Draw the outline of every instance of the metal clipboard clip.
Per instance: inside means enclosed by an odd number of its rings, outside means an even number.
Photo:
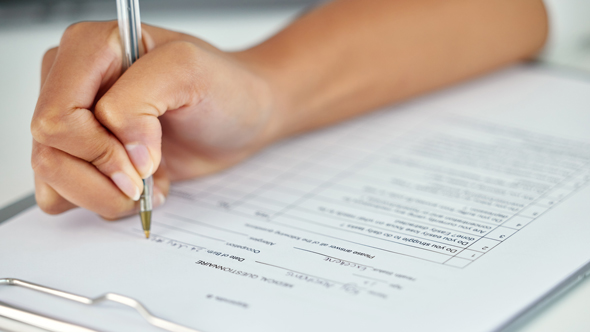
[[[138,301],[132,298],[117,294],[112,293],[108,293],[93,299],[21,280],[12,278],[0,278],[0,285],[15,286],[21,287],[88,305],[94,305],[103,302],[112,301],[133,308],[150,324],[167,331],[174,332],[199,332],[198,330],[192,329],[157,317],[152,314]],[[97,330],[93,329],[57,319],[10,305],[0,301],[0,316],[7,319],[20,327],[29,326],[29,331],[84,332],[100,332]]]

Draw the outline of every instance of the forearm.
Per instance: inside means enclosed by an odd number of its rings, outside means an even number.
[[[273,93],[276,116],[275,136],[282,137],[330,124],[382,106],[409,98],[532,56],[543,46],[546,37],[547,21],[542,0],[372,0],[341,0],[332,2],[305,15],[281,32],[264,43],[235,55],[268,80]]]

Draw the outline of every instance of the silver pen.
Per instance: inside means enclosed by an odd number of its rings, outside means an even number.
[[[143,46],[142,42],[141,25],[138,0],[117,0],[117,4],[118,24],[123,53],[122,73],[131,66],[141,55]],[[140,197],[140,214],[141,222],[146,238],[149,238],[150,232],[152,208],[153,184],[153,179],[151,175],[143,181],[143,191]]]

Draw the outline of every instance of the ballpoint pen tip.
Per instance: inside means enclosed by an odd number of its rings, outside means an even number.
[[[151,211],[142,211],[141,210],[140,215],[142,226],[142,228],[144,231],[146,238],[149,238],[150,234],[151,218]]]

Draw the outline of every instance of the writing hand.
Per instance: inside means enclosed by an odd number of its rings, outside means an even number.
[[[60,213],[77,206],[89,209],[108,219],[114,219],[137,212],[137,199],[142,189],[141,179],[153,174],[155,205],[162,203],[171,181],[190,178],[223,169],[247,157],[272,140],[276,132],[272,109],[272,100],[268,85],[262,78],[231,56],[194,37],[144,25],[144,42],[147,52],[121,76],[121,51],[116,22],[89,22],[76,24],[67,29],[58,47],[47,52],[42,64],[42,87],[32,122],[33,146],[32,163],[35,174],[36,196],[39,207],[49,213]]]

